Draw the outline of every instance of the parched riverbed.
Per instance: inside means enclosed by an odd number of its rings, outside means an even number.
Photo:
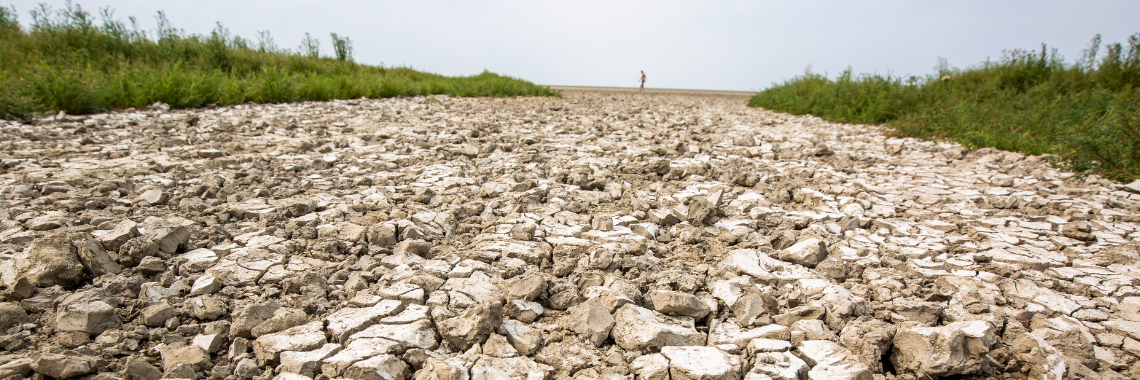
[[[1140,376],[1140,188],[1057,170],[1041,158],[989,149],[969,151],[955,144],[891,138],[882,127],[838,124],[747,107],[739,96],[568,91],[560,98],[408,98],[170,110],[159,107],[86,116],[59,116],[29,122],[0,121],[0,340],[0,378],[190,379],[810,379],[1045,378],[1115,379]]]

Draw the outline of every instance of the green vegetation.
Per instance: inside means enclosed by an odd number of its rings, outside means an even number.
[[[1130,37],[1126,47],[1118,43],[1106,45],[1105,54],[1100,54],[1100,35],[1095,38],[1080,60],[1070,64],[1043,46],[1040,52],[1020,50],[1008,51],[1001,60],[966,69],[950,69],[941,61],[937,75],[904,78],[876,75],[852,76],[849,69],[833,80],[810,72],[759,93],[750,100],[748,105],[797,114],[812,114],[831,121],[870,124],[887,124],[897,135],[931,139],[956,140],[969,148],[990,147],[1033,154],[1050,154],[1059,159],[1057,163],[1071,170],[1096,172],[1107,178],[1124,181],[1140,178],[1140,33]]]
[[[127,24],[115,18],[111,9],[102,9],[98,26],[91,14],[69,2],[65,9],[56,12],[44,5],[31,12],[33,23],[27,30],[18,24],[14,7],[0,7],[0,117],[26,117],[38,112],[64,111],[75,114],[89,113],[114,108],[142,107],[159,101],[180,108],[255,102],[261,103],[442,94],[462,96],[556,95],[553,90],[524,81],[487,72],[469,77],[448,77],[402,68],[375,67],[352,62],[352,44],[347,37],[331,35],[335,58],[320,57],[319,42],[308,35],[297,53],[277,48],[267,31],[260,33],[256,44],[230,33],[221,23],[209,36],[187,35],[174,27],[162,12],[157,15],[158,27],[151,38],[132,17]]]

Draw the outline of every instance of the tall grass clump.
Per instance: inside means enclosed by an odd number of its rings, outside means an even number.
[[[426,95],[487,96],[555,95],[551,89],[518,79],[486,72],[468,77],[448,77],[402,68],[376,67],[353,62],[351,40],[345,36],[331,35],[335,57],[322,57],[319,52],[319,41],[308,35],[297,52],[279,48],[267,32],[260,32],[256,43],[233,35],[220,22],[210,35],[187,35],[173,26],[162,11],[157,16],[158,28],[152,33],[141,30],[132,16],[127,24],[117,19],[109,8],[102,9],[98,18],[69,1],[63,10],[54,11],[45,5],[31,11],[32,24],[25,28],[18,24],[14,7],[0,7],[0,117],[27,117],[36,113],[62,111],[75,114],[90,113],[107,109],[139,107],[159,102],[178,108],[233,104]]]
[[[897,135],[931,139],[956,140],[969,148],[990,147],[1032,154],[1053,154],[1067,168],[1078,171],[1094,171],[1107,178],[1124,181],[1140,178],[1140,37],[1140,33],[1129,37],[1126,44],[1115,43],[1106,45],[1102,54],[1100,36],[1096,36],[1077,62],[1067,63],[1054,51],[1042,46],[1040,51],[1014,50],[1005,52],[1001,59],[965,69],[951,69],[941,62],[936,74],[907,78],[878,75],[853,76],[849,69],[833,79],[810,72],[758,93],[749,101],[748,105],[797,114],[812,114],[831,121],[868,124],[887,124]]]

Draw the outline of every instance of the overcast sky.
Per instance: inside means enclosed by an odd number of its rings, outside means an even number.
[[[803,73],[810,64],[813,72],[834,75],[850,66],[856,73],[889,73],[901,76],[930,74],[942,56],[954,67],[969,66],[1000,57],[1003,50],[1018,48],[1039,49],[1041,42],[1057,48],[1067,60],[1075,60],[1095,34],[1101,33],[1105,42],[1122,42],[1140,30],[1140,0],[926,1],[617,1],[613,0],[531,1],[504,1],[194,0],[79,0],[75,2],[93,13],[105,5],[114,8],[118,17],[136,16],[144,28],[153,31],[155,12],[163,9],[174,25],[187,33],[208,34],[218,20],[234,33],[254,41],[259,30],[269,30],[279,46],[296,49],[306,31],[321,39],[322,54],[331,54],[330,31],[352,38],[356,62],[401,66],[447,75],[471,75],[486,70],[549,85],[636,86],[640,70],[647,72],[647,87],[757,91]],[[1,1],[16,6],[23,25],[29,25],[28,11],[41,1]],[[46,1],[56,9],[63,7],[63,1]]]

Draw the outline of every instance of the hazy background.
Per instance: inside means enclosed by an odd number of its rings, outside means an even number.
[[[1140,32],[1140,0],[1072,1],[848,1],[570,1],[461,1],[155,0],[81,1],[74,2],[94,14],[104,5],[114,8],[119,19],[135,16],[153,36],[156,12],[163,9],[174,25],[188,33],[208,35],[218,21],[238,35],[255,42],[258,30],[269,30],[278,46],[296,50],[306,31],[320,39],[322,55],[332,55],[329,32],[347,35],[353,42],[356,62],[401,66],[447,75],[471,75],[487,70],[549,85],[610,86],[636,87],[640,69],[648,75],[647,87],[756,91],[800,74],[810,65],[813,72],[834,75],[850,66],[856,73],[890,73],[896,75],[921,75],[933,72],[940,56],[952,66],[964,67],[999,58],[1004,50],[1016,48],[1039,49],[1042,42],[1058,49],[1069,62],[1077,58],[1093,36],[1100,32],[1105,42],[1125,42],[1128,35]],[[16,6],[22,26],[30,25],[29,11],[42,1],[0,1]],[[64,8],[63,1],[48,1],[54,9]]]

